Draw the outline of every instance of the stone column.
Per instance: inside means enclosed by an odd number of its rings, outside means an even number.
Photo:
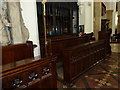
[[[94,2],[80,2],[78,3],[79,7],[79,25],[84,25],[84,31],[85,33],[89,33],[93,32],[93,24],[94,10]]]
[[[96,39],[97,41],[98,39],[98,32],[101,31],[101,2],[94,2],[94,35]]]
[[[113,29],[112,28],[113,16],[113,10],[107,10],[106,13],[106,18],[110,20],[109,23],[109,28]]]
[[[120,1],[118,4],[118,22],[117,29],[117,33],[120,33]]]
[[[25,41],[28,40],[29,35],[28,31],[23,22],[23,19],[21,13],[20,2],[8,2],[8,7],[10,19],[10,21],[12,24],[12,29],[11,27],[13,42],[13,44],[23,43],[27,42]]]
[[[120,33],[120,15],[118,15],[118,24],[117,29],[117,33]]]
[[[19,7],[19,3],[17,2],[9,2],[8,4],[9,12],[11,19],[10,20],[12,24],[12,33],[13,41],[14,45],[16,43],[23,43],[22,36],[21,28],[20,23],[20,14],[19,10],[20,12]]]
[[[85,2],[78,2],[79,8],[79,25],[85,25]]]

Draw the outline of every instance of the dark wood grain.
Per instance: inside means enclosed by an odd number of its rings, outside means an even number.
[[[82,44],[72,47],[68,48],[65,50],[64,51],[64,61],[63,59],[64,65],[63,63],[64,67],[63,69],[64,71],[64,81],[70,84],[71,82],[72,84],[72,81],[85,71],[98,62],[105,59],[105,44],[104,40],[100,41],[96,41]]]
[[[19,44],[15,45],[7,46],[2,47],[1,49],[3,53],[2,54],[2,59],[3,65],[0,65],[0,81],[2,81],[1,85],[3,89],[7,89],[8,88],[12,89],[35,88],[57,88],[56,71],[56,67],[55,60],[56,62],[56,57],[53,56],[47,57],[40,59],[40,57],[34,57],[33,52],[33,45],[31,41],[29,41],[24,44]],[[15,80],[22,80],[21,84],[17,84],[19,85],[18,87],[14,86],[13,85],[13,84]],[[34,75],[33,72],[34,72],[36,76],[35,76],[34,80],[32,80],[28,77],[32,74],[32,76]]]
[[[105,42],[105,46],[106,52],[107,54],[111,54],[111,50],[110,41],[110,36],[111,32],[107,31],[99,31],[98,35],[99,33],[99,40],[104,40]]]
[[[59,37],[49,38],[48,42],[48,46],[47,51],[48,49],[48,55],[56,55],[58,57],[57,61],[62,61],[64,57],[63,56],[63,52],[66,48],[73,47],[77,45],[82,44],[88,42],[90,42],[90,39],[88,35],[86,35],[82,37],[73,36],[67,35],[69,36],[64,36],[60,37],[59,35]],[[40,42],[41,41],[40,43],[41,47],[41,56],[44,57],[45,57],[44,41],[44,39],[41,38]]]
[[[17,88],[24,88],[22,87],[21,86],[25,85],[27,89],[28,88],[55,88],[57,87],[56,72],[55,64],[54,60],[55,61],[54,57],[45,57],[47,58],[43,58],[39,60],[38,60],[28,63],[27,63],[23,65],[18,66],[10,68],[11,69],[2,71],[2,74],[0,74],[0,80],[2,80],[2,85],[3,89],[8,88],[14,88],[14,89],[17,87],[12,86],[12,84],[14,80],[20,78],[18,79],[22,79],[22,84]],[[37,73],[38,76],[37,76],[35,80],[30,80],[29,77],[29,75],[33,72]],[[43,69],[46,67],[50,69],[48,70],[50,70],[48,74],[44,75],[46,74],[43,74]]]
[[[33,50],[33,43],[30,41],[28,41],[24,44],[19,44],[7,46],[3,46],[2,49],[2,64],[6,64],[17,61],[27,58],[33,58],[34,57]]]

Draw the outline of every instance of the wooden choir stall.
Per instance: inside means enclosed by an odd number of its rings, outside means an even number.
[[[25,44],[20,44],[7,46],[3,46],[2,49],[3,52],[2,57],[3,57],[2,60],[3,63],[2,64],[0,67],[2,71],[0,71],[0,80],[2,81],[2,85],[1,83],[3,89],[11,88],[13,89],[17,89],[34,88],[57,88],[56,72],[55,63],[55,58],[51,56],[52,57],[48,57],[40,59],[40,57],[34,57],[33,52],[33,45],[31,41],[29,41]]]
[[[105,60],[105,44],[104,40],[99,41],[89,42],[77,45],[70,48],[66,48],[64,51],[63,57],[64,55],[63,63],[63,67],[64,81],[69,84],[71,84],[73,80],[74,80],[84,72],[93,66],[94,66],[103,60]]]
[[[103,60],[105,60],[106,52],[106,40],[102,39],[97,41],[91,41],[90,39],[90,35],[84,34],[86,35],[84,35],[80,37],[75,36],[69,37],[60,38],[60,37],[56,39],[57,38],[51,38],[48,44],[48,49],[47,51],[48,55],[52,55],[56,57],[56,63],[63,62],[63,68],[64,82],[68,83],[69,84],[70,84],[80,75],[87,70],[93,66],[97,64]],[[41,45],[44,44],[44,39],[42,43],[41,41]],[[44,48],[43,46],[42,48]]]
[[[106,45],[106,40],[102,38],[101,38],[97,41],[96,41],[93,39],[91,39],[92,37],[92,33],[88,34],[86,34],[85,35],[84,30],[81,30],[79,25],[78,24],[79,17],[78,10],[79,12],[78,6],[76,2],[57,2],[53,3],[49,2],[46,3],[46,17],[45,15],[46,21],[46,33],[44,30],[44,26],[43,11],[42,13],[43,8],[41,3],[39,1],[37,4],[38,23],[39,35],[40,41],[40,45],[41,57],[43,58],[47,56],[55,56],[56,60],[56,63],[63,62],[63,68],[64,82],[71,84],[73,80],[74,80],[81,74],[90,68],[98,63],[103,60],[105,60],[106,50],[107,46]],[[83,34],[79,36],[80,33],[84,33]],[[46,43],[47,40],[47,45]]]
[[[0,63],[0,69],[1,67],[0,76],[0,80],[2,80],[2,85],[3,89],[10,88],[17,89],[22,88],[20,89],[33,88],[57,88],[57,71],[56,64],[60,62],[64,63],[63,64],[63,70],[64,82],[68,83],[69,85],[80,75],[84,72],[86,71],[93,66],[94,66],[103,60],[105,60],[106,53],[109,52],[111,48],[108,48],[109,44],[108,38],[106,39],[102,37],[103,33],[99,32],[99,39],[100,40],[96,41],[92,39],[91,40],[92,34],[85,34],[82,30],[83,35],[79,36],[80,32],[78,22],[79,18],[78,17],[78,6],[76,2],[61,2],[55,3],[47,2],[45,8],[46,6],[46,16],[44,16],[45,19],[46,17],[46,23],[45,22],[44,24],[43,13],[43,6],[41,2],[37,2],[38,26],[40,46],[41,57],[34,57],[33,53],[34,47],[32,42],[28,40],[25,44],[21,44],[6,46],[2,46],[4,47],[0,48],[2,51],[2,63]],[[45,24],[46,24],[46,32],[44,32],[44,28]],[[47,40],[47,45],[46,43]]]

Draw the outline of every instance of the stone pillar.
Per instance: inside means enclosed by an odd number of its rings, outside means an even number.
[[[94,2],[94,35],[96,39],[97,41],[98,39],[98,32],[101,31],[101,2]]]
[[[93,24],[94,10],[94,2],[80,2],[78,3],[79,7],[79,25],[84,25],[84,31],[85,33],[89,33],[93,32]]]
[[[110,20],[109,23],[109,28],[113,29],[112,28],[113,16],[113,10],[107,10],[106,13],[106,18]]]
[[[119,0],[118,7],[118,22],[117,29],[117,33],[120,33],[120,2]]]
[[[22,36],[21,28],[20,23],[20,14],[19,10],[20,12],[19,7],[19,3],[17,2],[10,2],[8,3],[9,13],[11,18],[10,22],[11,20],[12,26],[12,33],[13,41],[14,45],[16,43],[23,43]]]
[[[120,15],[118,15],[118,22],[117,29],[117,33],[120,33]]]
[[[23,19],[21,13],[20,2],[8,2],[8,7],[10,19],[10,21],[12,24],[11,33],[12,31],[13,44],[24,43],[28,40],[29,35],[28,31],[23,22]]]
[[[85,2],[78,2],[79,8],[79,25],[85,25]]]
[[[93,17],[94,14],[94,10],[93,12],[94,8],[93,10],[94,6],[94,3],[92,2],[86,2],[85,5],[85,33],[89,33],[93,32],[93,21],[94,15]]]

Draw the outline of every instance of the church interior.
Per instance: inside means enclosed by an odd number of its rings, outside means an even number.
[[[0,86],[1,90],[10,89],[16,90],[23,89],[47,89],[52,88],[59,89],[63,88],[86,89],[120,89],[120,28],[120,1],[118,0],[111,2],[111,0],[99,0],[101,1],[91,0],[87,1],[81,0],[46,0],[28,0],[30,1],[23,0],[11,1],[1,0],[0,5]]]

